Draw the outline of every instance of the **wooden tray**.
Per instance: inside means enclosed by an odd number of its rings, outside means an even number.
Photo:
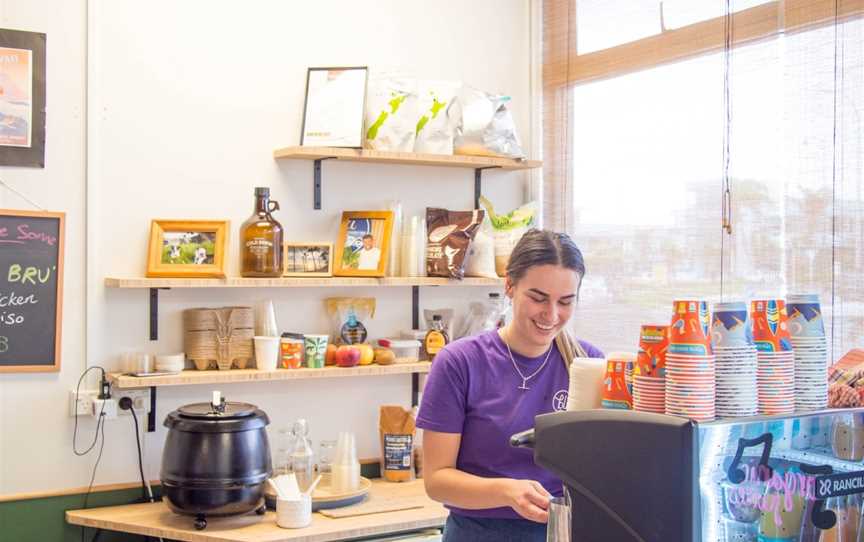
[[[321,473],[322,478],[321,481],[314,491],[312,498],[312,510],[335,508],[356,504],[364,500],[368,494],[372,484],[370,480],[364,477],[360,476],[360,484],[358,489],[350,492],[338,493],[332,493],[330,485],[330,473]],[[266,504],[269,509],[275,510],[276,502],[276,495],[269,483],[264,483],[264,492]]]

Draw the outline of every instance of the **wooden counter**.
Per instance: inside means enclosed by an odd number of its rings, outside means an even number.
[[[263,517],[251,513],[240,517],[208,519],[207,529],[197,532],[193,526],[193,517],[174,514],[162,502],[66,511],[66,522],[76,525],[191,542],[262,541],[321,542],[342,540],[442,526],[448,514],[444,506],[426,497],[422,480],[403,483],[390,483],[375,479],[368,499],[364,502],[373,502],[377,499],[405,499],[424,503],[422,508],[337,519],[328,518],[317,513],[313,514],[311,526],[300,529],[282,529],[275,524],[275,512],[269,510]]]

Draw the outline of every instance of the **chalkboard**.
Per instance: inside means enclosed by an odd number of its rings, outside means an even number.
[[[61,344],[63,266],[65,213],[52,212],[34,212],[11,210],[0,210],[0,372],[47,372],[60,370]]]

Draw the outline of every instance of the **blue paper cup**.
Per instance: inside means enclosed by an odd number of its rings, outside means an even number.
[[[714,306],[711,331],[713,346],[722,348],[735,347],[741,347],[753,345],[752,327],[750,322],[747,304],[743,302],[731,302],[729,303],[719,303]]]
[[[818,294],[787,295],[787,311],[789,318],[789,325],[790,333],[793,338],[818,338],[825,337],[824,325]]]

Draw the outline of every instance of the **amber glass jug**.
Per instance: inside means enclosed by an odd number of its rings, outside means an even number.
[[[281,277],[283,270],[282,259],[283,230],[280,223],[273,218],[272,212],[279,209],[278,202],[269,200],[269,187],[255,187],[255,193],[256,201],[254,214],[241,226],[240,235],[241,277]]]

